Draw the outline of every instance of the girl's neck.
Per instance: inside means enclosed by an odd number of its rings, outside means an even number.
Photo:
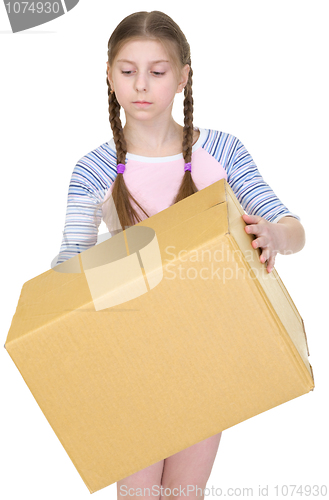
[[[133,129],[126,124],[123,129],[125,138],[127,145],[127,153],[143,156],[154,157],[170,156],[178,154],[182,152],[183,128],[173,120],[166,127],[162,127],[158,129],[154,127],[139,126],[138,129]],[[199,138],[199,132],[194,131],[194,138],[193,143]]]

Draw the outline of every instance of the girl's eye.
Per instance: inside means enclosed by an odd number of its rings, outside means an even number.
[[[163,72],[158,72],[154,71],[153,74],[157,76],[160,76],[166,74]],[[122,71],[122,74],[129,75],[133,72],[131,70],[129,71]]]

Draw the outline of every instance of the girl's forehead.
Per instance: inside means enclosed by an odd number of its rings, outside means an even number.
[[[149,62],[162,61],[171,62],[171,58],[167,51],[160,41],[154,40],[142,39],[140,40],[133,40],[127,41],[119,51],[116,57],[117,62],[124,60],[134,62],[140,62],[145,61]]]

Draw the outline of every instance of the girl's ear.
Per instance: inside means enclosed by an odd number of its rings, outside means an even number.
[[[111,83],[112,78],[111,69],[109,65],[108,61],[106,62],[107,66],[107,74],[109,82]]]
[[[190,69],[190,67],[187,63],[183,68],[181,73],[181,77],[178,87],[176,94],[182,92],[187,83]]]

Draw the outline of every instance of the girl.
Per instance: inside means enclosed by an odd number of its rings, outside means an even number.
[[[64,236],[57,264],[96,244],[99,224],[103,218],[111,233],[130,226],[164,209],[224,177],[229,183],[242,206],[249,214],[242,215],[246,232],[256,235],[251,246],[261,248],[260,261],[267,264],[267,272],[272,271],[277,253],[285,254],[300,251],[305,243],[304,230],[299,217],[288,210],[262,178],[252,158],[240,140],[230,134],[214,130],[193,127],[192,69],[189,44],[177,24],[167,15],[158,11],[133,13],[119,23],[109,39],[108,48],[107,75],[109,115],[113,138],[86,155],[75,166],[70,182]],[[123,498],[128,487],[132,496],[139,496],[137,488],[151,492],[154,486],[170,489],[171,497],[186,496],[188,484],[189,496],[201,498],[211,472],[221,437],[219,433],[124,479],[117,482],[118,499]],[[175,94],[184,91],[184,128],[175,122],[172,116],[172,108]],[[120,119],[121,106],[125,114],[126,122],[123,128]],[[120,226],[115,225],[115,212]],[[201,489],[191,491],[192,485]],[[169,496],[162,493],[157,498]]]

